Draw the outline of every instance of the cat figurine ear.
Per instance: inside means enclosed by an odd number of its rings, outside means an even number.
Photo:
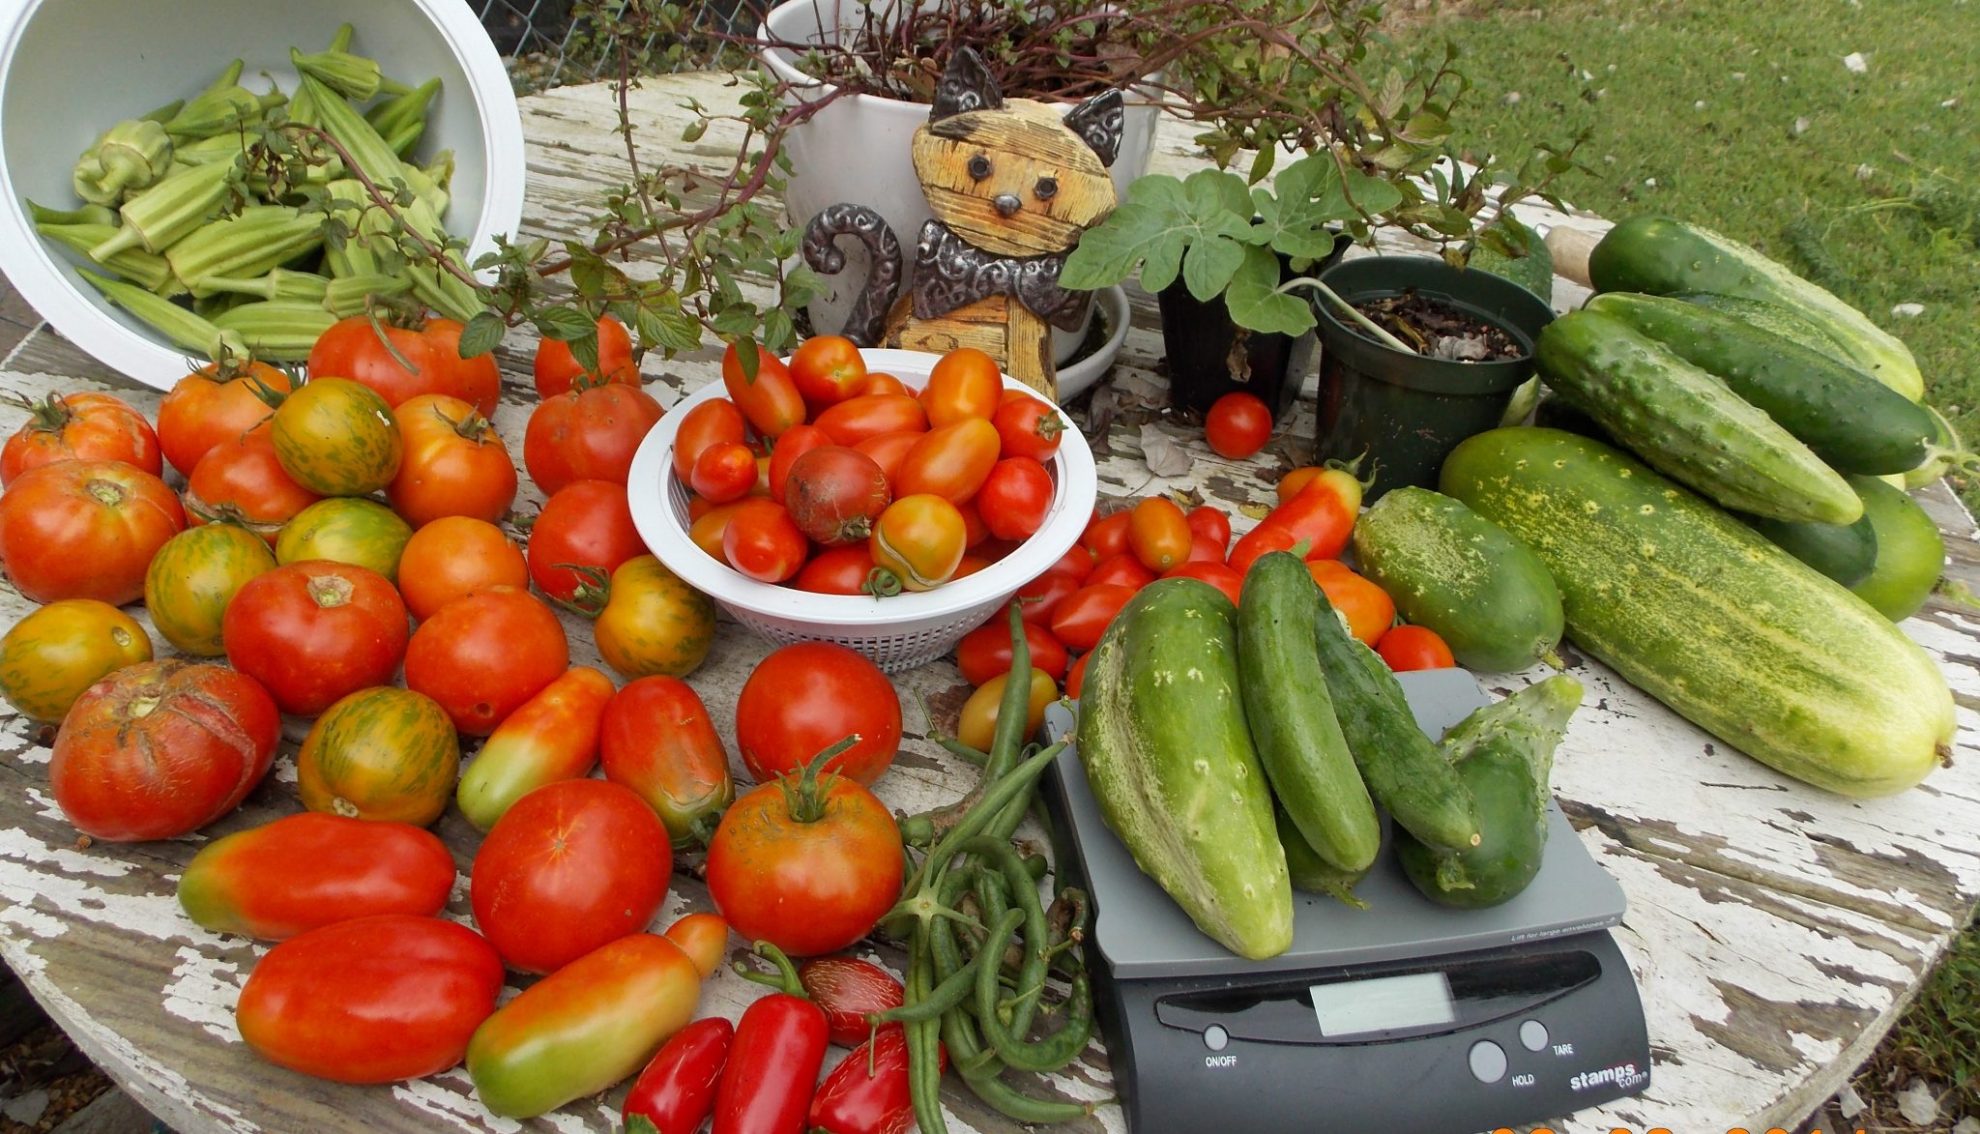
[[[928,121],[933,123],[963,112],[1000,109],[1003,105],[1002,95],[992,74],[974,49],[965,47],[953,52],[943,76],[937,86]]]
[[[1114,89],[1093,97],[1082,103],[1065,116],[1065,125],[1082,138],[1093,149],[1103,166],[1111,166],[1118,155],[1124,127],[1124,99],[1120,90]]]

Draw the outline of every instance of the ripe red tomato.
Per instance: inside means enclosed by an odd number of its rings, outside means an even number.
[[[932,429],[939,429],[968,418],[990,419],[997,410],[1005,388],[997,363],[989,354],[975,348],[965,347],[948,352],[935,364],[920,399]]]
[[[783,362],[753,344],[751,348],[758,352],[757,368],[753,377],[745,374],[741,356],[732,342],[725,350],[722,365],[722,378],[727,394],[753,428],[764,437],[773,439],[792,426],[803,423],[806,418],[806,405],[788,369]]]
[[[1426,627],[1411,624],[1395,626],[1382,636],[1376,651],[1393,670],[1398,672],[1455,667],[1455,659],[1448,646],[1440,636]]]
[[[789,506],[786,495],[791,468],[804,453],[832,444],[829,436],[815,426],[802,424],[790,428],[776,440],[772,448],[768,468],[768,493],[771,500]]]
[[[1235,606],[1240,600],[1243,577],[1238,571],[1222,561],[1192,560],[1173,568],[1164,574],[1162,578],[1179,577],[1193,578],[1208,583],[1222,591]]]
[[[1111,620],[1134,595],[1134,590],[1121,584],[1103,583],[1084,586],[1060,602],[1051,621],[1050,631],[1070,650],[1089,651],[1096,645]]]
[[[964,678],[973,686],[982,686],[993,677],[1010,671],[1013,656],[1012,643],[1007,614],[1000,611],[960,639],[956,648],[956,663]],[[1045,627],[1025,621],[1024,630],[1031,666],[1044,672],[1055,682],[1064,677],[1070,659],[1065,646]]]
[[[113,395],[87,392],[65,395],[51,393],[40,401],[28,404],[30,416],[0,447],[0,485],[9,484],[26,469],[59,460],[82,459],[122,460],[156,476],[162,472],[162,460],[157,436],[142,413]]]
[[[905,456],[923,436],[923,432],[903,431],[882,434],[867,438],[853,446],[856,450],[869,456],[878,464],[891,484]]]
[[[860,451],[833,443],[806,452],[793,461],[783,499],[793,521],[804,535],[830,548],[865,541],[871,534],[874,524],[893,499],[888,479],[878,464]]]
[[[695,493],[714,504],[729,503],[750,494],[758,479],[757,457],[746,445],[735,442],[718,442],[706,448],[696,460],[690,474],[689,483]]]
[[[924,493],[937,495],[959,505],[973,498],[997,462],[1000,441],[995,428],[985,417],[964,416],[930,430],[905,455],[891,479],[896,493],[904,497]]]
[[[1089,548],[1076,542],[1067,552],[1046,569],[1048,573],[1063,574],[1073,579],[1075,583],[1081,582],[1089,575],[1096,565],[1097,557]]]
[[[457,873],[452,855],[437,835],[417,826],[305,811],[226,836],[205,845],[185,868],[176,890],[181,907],[202,928],[280,941],[333,922],[386,913],[435,917],[446,904]]]
[[[1082,582],[1069,571],[1048,570],[1018,590],[1016,597],[1022,604],[1022,616],[1024,621],[1049,628],[1050,619],[1060,601],[1079,588]]]
[[[1214,505],[1203,504],[1190,509],[1185,516],[1194,540],[1216,548],[1216,557],[1220,562],[1225,556],[1232,534],[1229,516]]]
[[[748,425],[740,410],[726,398],[714,397],[698,403],[683,412],[676,431],[672,457],[675,474],[685,484],[691,473],[694,462],[705,448],[718,442],[742,442],[747,435]]]
[[[293,389],[288,373],[262,362],[230,362],[226,364],[209,364],[181,378],[159,404],[156,434],[165,459],[183,475],[190,475],[200,460],[215,445],[246,433],[269,418],[278,402]]]
[[[119,460],[67,460],[41,465],[25,472],[0,496],[0,563],[23,596],[41,603],[73,598],[95,598],[116,606],[133,602],[143,594],[145,574],[155,552],[186,526],[178,496],[157,476]]]
[[[1362,487],[1352,474],[1338,470],[1323,470],[1290,499],[1274,508],[1264,522],[1286,527],[1297,540],[1307,542],[1306,559],[1334,559],[1346,548],[1358,515]]]
[[[328,376],[348,379],[371,388],[393,408],[420,394],[436,393],[457,397],[472,404],[484,417],[493,415],[499,395],[500,375],[492,353],[473,359],[461,359],[458,346],[463,324],[450,319],[432,318],[417,326],[401,327],[375,321],[370,315],[355,315],[336,322],[317,339],[308,356],[307,371],[311,381]]]
[[[283,470],[276,455],[269,426],[266,422],[211,447],[191,472],[183,498],[189,524],[225,521],[245,527],[273,543],[284,524],[322,497],[301,487]]]
[[[478,933],[453,921],[405,914],[381,914],[320,927],[275,946],[255,966],[241,992],[235,1012],[243,1039],[263,1059],[302,1073],[346,1083],[383,1083],[435,1074],[459,1064],[476,1029],[492,1013],[505,980],[500,957]]]
[[[633,358],[631,337],[623,323],[611,314],[605,314],[598,319],[596,326],[597,368],[589,372],[576,358],[568,343],[546,337],[540,339],[533,360],[533,379],[540,400],[548,401],[562,395],[582,376],[600,383],[613,383],[638,387],[641,383],[640,371]]]
[[[955,505],[940,496],[926,493],[901,497],[889,505],[876,522],[868,543],[876,565],[893,573],[908,591],[926,591],[950,580],[958,569],[967,546],[967,523]]]
[[[904,432],[925,433],[929,427],[924,409],[916,399],[906,394],[863,394],[836,404],[822,411],[812,423],[827,432],[837,444],[851,446],[883,434]]]
[[[1051,403],[1027,394],[1005,400],[997,407],[992,419],[1000,437],[1000,455],[1005,458],[1026,457],[1043,462],[1058,450],[1062,434],[1068,426],[1067,420]]]
[[[1225,562],[1242,576],[1257,558],[1270,551],[1293,549],[1300,541],[1287,526],[1273,521],[1269,517],[1237,540]]]
[[[1128,542],[1128,531],[1132,518],[1132,508],[1124,508],[1102,516],[1097,511],[1081,535],[1079,543],[1091,552],[1095,562],[1130,550]]]
[[[283,711],[311,717],[355,690],[390,683],[408,645],[407,610],[392,584],[381,575],[364,567],[321,560],[307,560],[281,566],[247,581],[228,605],[222,621],[222,638],[230,664],[263,684]]]
[[[525,557],[504,532],[493,524],[476,518],[455,516],[438,519],[418,529],[406,544],[399,559],[399,590],[412,617],[423,622],[450,601],[499,585],[525,589],[530,581]]]
[[[1221,396],[1211,406],[1205,418],[1206,438],[1212,450],[1229,459],[1241,459],[1253,455],[1269,440],[1272,428],[1271,410],[1261,398],[1241,391],[1232,391]]]
[[[702,846],[709,833],[707,826],[733,800],[733,781],[724,744],[697,692],[683,680],[656,673],[636,679],[611,696],[602,713],[598,734],[598,757],[606,779],[630,788],[654,810],[675,846]]]
[[[723,547],[723,542],[728,524],[748,500],[714,506],[692,520],[689,529],[689,539],[698,547],[716,561],[726,564],[727,560]]]
[[[1064,689],[1065,696],[1076,700],[1080,697],[1083,686],[1083,679],[1088,659],[1092,656],[1090,652],[1080,654],[1071,667],[1068,673]]]
[[[1109,557],[1095,565],[1094,569],[1083,581],[1083,585],[1115,584],[1137,590],[1155,580],[1157,574],[1150,570],[1132,553],[1124,552]]]
[[[724,527],[722,539],[723,558],[729,565],[749,578],[766,583],[781,583],[796,576],[810,551],[806,538],[785,508],[768,499],[751,498],[743,502]]]
[[[708,849],[707,874],[710,896],[735,932],[745,939],[771,942],[791,956],[810,956],[842,950],[867,934],[898,898],[904,870],[898,827],[885,806],[856,780],[841,775],[822,782],[808,777],[788,793],[785,784],[765,784],[739,798],[724,814]]]
[[[508,514],[518,488],[515,465],[501,437],[490,421],[464,400],[444,395],[419,395],[399,405],[396,415],[405,450],[397,473],[385,490],[392,508],[416,528],[446,516],[467,516],[494,523]]]
[[[802,767],[818,753],[848,735],[859,734],[860,742],[832,759],[820,772],[835,772],[869,786],[891,765],[901,738],[900,700],[891,682],[870,660],[846,647],[826,642],[806,642],[784,646],[768,654],[752,671],[738,696],[735,736],[744,765],[759,783]]]
[[[1396,610],[1393,601],[1379,586],[1335,560],[1309,560],[1306,566],[1332,606],[1346,617],[1353,635],[1372,648],[1384,638],[1394,622]]]
[[[672,858],[667,832],[654,810],[630,788],[604,780],[574,779],[552,782],[523,795],[495,823],[476,852],[471,871],[471,903],[477,925],[509,966],[523,972],[548,973],[615,939],[643,930],[667,895]]]
[[[1141,499],[1130,513],[1129,546],[1135,557],[1153,573],[1159,574],[1187,559],[1194,537],[1183,510],[1173,501],[1162,495]]]
[[[866,542],[862,541],[848,546],[828,548],[810,558],[792,581],[792,585],[801,590],[822,594],[853,595],[868,593],[869,580],[875,565]]]
[[[531,579],[548,598],[570,600],[583,577],[569,565],[590,566],[608,574],[624,562],[647,551],[633,521],[625,485],[602,480],[578,480],[567,485],[549,498],[532,526],[528,543],[528,561]]]
[[[525,431],[523,451],[524,464],[532,480],[548,496],[577,479],[601,479],[625,485],[634,454],[650,429],[664,414],[659,402],[636,385],[615,383],[583,384],[541,402],[531,415]]]
[[[882,394],[916,396],[918,393],[892,374],[870,372],[857,391],[858,395]]]
[[[282,727],[275,702],[251,677],[223,666],[170,659],[136,663],[113,671],[82,694],[69,709],[55,738],[48,777],[55,801],[79,831],[105,841],[136,841],[177,837],[197,829],[232,811],[261,780],[272,763]]]
[[[799,345],[790,362],[791,376],[806,404],[815,412],[856,395],[867,378],[867,369],[858,347],[850,339],[834,335],[819,335],[808,339]]]
[[[526,591],[497,586],[451,601],[420,625],[405,648],[405,685],[438,701],[461,732],[475,736],[487,736],[504,718],[565,672],[569,665],[568,643],[561,623],[547,606]]]

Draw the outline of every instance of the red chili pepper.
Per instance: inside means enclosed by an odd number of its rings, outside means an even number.
[[[736,1029],[724,1018],[714,1017],[694,1022],[669,1039],[642,1070],[629,1091],[622,1108],[622,1123],[629,1124],[636,1115],[646,1118],[659,1134],[694,1134],[714,1105],[715,1093]]]
[[[904,1000],[903,985],[884,969],[869,961],[850,957],[830,956],[808,960],[799,965],[798,973],[806,993],[826,1015],[831,1042],[845,1048],[865,1043],[874,1031],[866,1018],[869,1013],[881,1012],[900,1006]]]
[[[808,1126],[812,1134],[905,1134],[914,1124],[905,1033],[899,1024],[889,1024],[849,1053],[829,1074],[815,1094],[809,1111]],[[946,1069],[946,1051],[938,1048],[940,1065]]]
[[[746,977],[779,989],[751,1003],[742,1015],[717,1090],[713,1134],[801,1134],[830,1036],[824,1011],[806,997],[794,965],[774,944],[757,942],[756,951],[776,964],[780,974],[775,980],[753,971],[741,970]]]

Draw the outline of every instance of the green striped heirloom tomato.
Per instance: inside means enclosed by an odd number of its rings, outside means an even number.
[[[120,460],[68,460],[42,465],[22,473],[0,496],[0,564],[21,594],[37,602],[89,597],[120,606],[142,596],[145,571],[155,551],[186,525],[178,496],[158,477]]]
[[[176,890],[180,905],[195,923],[206,929],[280,941],[335,922],[388,913],[432,917],[444,907],[457,873],[452,855],[435,834],[407,823],[376,822],[305,811],[207,843],[185,868]]]
[[[83,692],[110,673],[126,665],[152,660],[152,644],[142,625],[116,607],[94,599],[61,600],[36,609],[14,625],[0,640],[0,695],[19,712],[37,720],[60,721]]]
[[[368,387],[348,379],[327,377],[314,379],[285,398],[272,417],[272,439],[281,465],[301,487],[325,496],[360,496],[386,487],[397,473],[404,451],[395,416],[385,400]]]
[[[719,938],[700,931],[710,917],[701,913],[684,918],[664,935],[637,933],[617,939],[558,969],[500,1008],[477,1029],[467,1049],[467,1069],[482,1104],[495,1114],[516,1118],[533,1117],[616,1084],[636,1073],[671,1036],[692,1021],[703,981],[720,961]],[[694,933],[675,933],[695,921]],[[719,941],[712,951],[704,946],[710,939]]]
[[[614,939],[642,931],[666,898],[672,861],[666,830],[650,806],[627,786],[594,779],[568,779],[548,784],[524,795],[496,821],[476,853],[471,871],[470,895],[475,921],[509,966],[523,972],[550,973]]]
[[[383,914],[324,925],[275,946],[256,965],[239,995],[236,1024],[249,1047],[267,1061],[306,1074],[345,1083],[385,1083],[439,1073],[459,1063],[477,1029],[490,1017],[503,983],[502,965],[494,950],[475,931],[452,921],[404,914]]]
[[[459,809],[477,829],[487,832],[522,795],[551,782],[586,777],[598,759],[601,718],[615,693],[611,679],[594,667],[574,666],[503,719],[467,766],[455,794]]]
[[[423,826],[436,821],[453,792],[460,761],[458,736],[444,710],[428,696],[396,686],[381,686],[357,691],[332,704],[314,723],[296,756],[299,796],[309,810],[365,819],[400,822]]]
[[[106,842],[172,838],[193,831],[233,810],[266,773],[273,760],[281,725],[275,702],[253,678],[223,666],[169,659],[139,663],[119,669],[81,694],[64,719],[53,746],[48,779],[57,804],[79,831]]]
[[[309,560],[324,560],[357,565],[378,573],[396,585],[398,566],[414,529],[405,519],[378,502],[360,497],[331,497],[306,506],[283,526],[276,539],[276,561],[285,564]]]
[[[570,664],[568,642],[561,622],[548,606],[526,591],[497,585],[448,603],[419,625],[405,651],[405,684],[438,700],[462,734],[488,736],[500,722],[566,671]]]
[[[580,585],[575,597],[580,606],[597,610],[593,636],[602,659],[622,677],[635,678],[652,675],[685,677],[701,665],[712,645],[716,626],[715,603],[649,554],[633,557],[612,571],[602,594],[588,583]]]
[[[263,684],[285,712],[307,716],[317,714],[347,694],[390,681],[408,647],[407,615],[403,602],[386,578],[361,566],[310,560],[284,565],[247,581],[227,607],[222,623],[222,636],[230,664]]]
[[[223,615],[237,592],[250,580],[277,567],[276,557],[262,538],[243,527],[230,524],[212,524],[187,529],[170,539],[154,556],[145,576],[144,601],[158,631],[180,652],[203,657],[221,656],[225,651],[222,633]]]
[[[686,683],[673,677],[658,675],[637,679],[618,691],[605,706],[598,749],[607,779],[631,787],[657,812],[676,848],[696,844],[698,836],[713,832],[709,824],[733,800],[733,783],[724,746],[698,694]]]

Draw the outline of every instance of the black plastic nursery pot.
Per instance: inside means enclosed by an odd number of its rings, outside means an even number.
[[[1372,256],[1339,262],[1319,277],[1348,303],[1395,297],[1410,290],[1502,328],[1524,348],[1522,358],[1469,363],[1405,353],[1374,340],[1323,297],[1314,297],[1321,353],[1315,448],[1315,461],[1365,459],[1361,467],[1376,478],[1365,497],[1371,503],[1389,489],[1409,485],[1434,488],[1444,459],[1461,440],[1497,426],[1515,389],[1533,372],[1533,345],[1541,329],[1555,317],[1551,307],[1524,287],[1484,271],[1454,269],[1435,256]]]
[[[1192,297],[1180,277],[1157,295],[1167,357],[1171,406],[1201,414],[1226,392],[1243,391],[1256,395],[1270,407],[1275,421],[1281,419],[1294,401],[1313,360],[1315,339],[1312,333],[1300,336],[1244,332],[1241,349],[1233,350],[1241,331],[1231,320],[1221,295],[1205,303]],[[1321,272],[1336,262],[1352,243],[1351,237],[1341,233],[1329,255],[1309,270]],[[1305,273],[1294,272],[1282,257],[1282,281]]]

